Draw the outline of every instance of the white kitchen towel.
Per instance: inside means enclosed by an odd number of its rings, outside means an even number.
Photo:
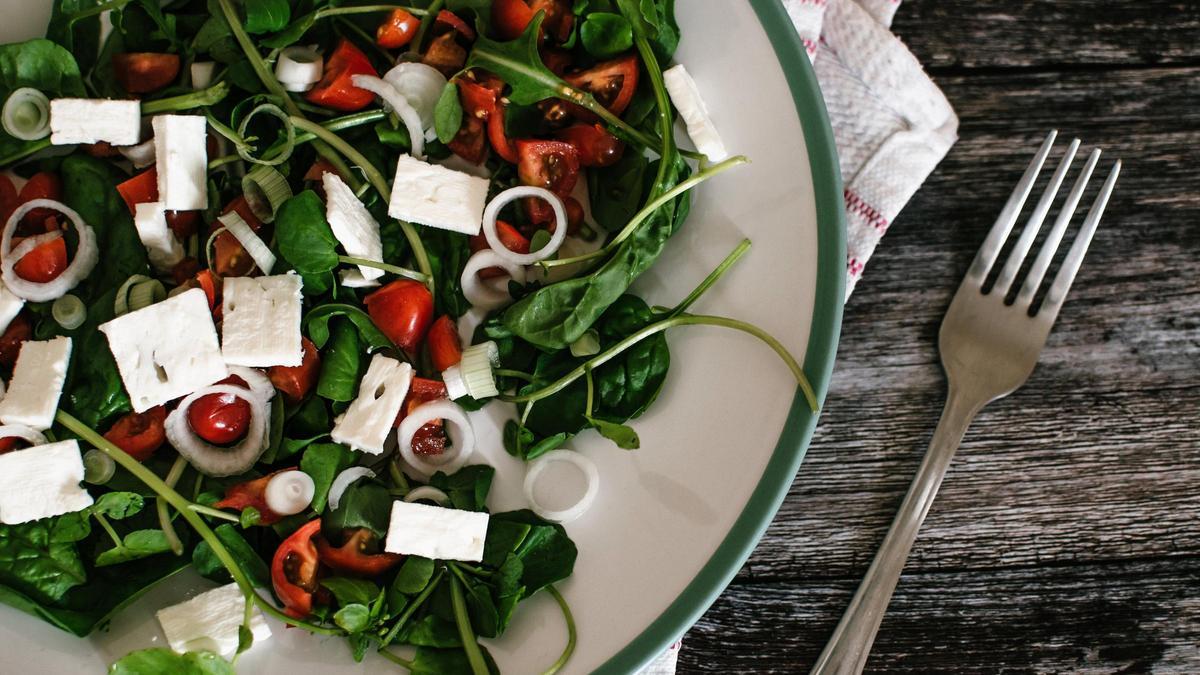
[[[958,118],[943,94],[924,72],[919,62],[889,29],[900,0],[782,0],[814,65],[833,129],[841,165],[847,220],[847,298],[861,276],[866,263],[890,224],[957,139]],[[639,675],[674,675],[680,647],[679,642],[641,671]]]

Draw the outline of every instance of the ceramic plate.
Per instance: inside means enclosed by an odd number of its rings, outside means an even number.
[[[705,327],[685,327],[668,334],[673,363],[659,402],[634,424],[641,437],[642,449],[628,453],[588,431],[572,444],[599,466],[603,490],[589,513],[567,527],[580,549],[574,576],[560,587],[575,613],[579,646],[565,673],[629,673],[660,653],[698,618],[738,570],[774,514],[798,468],[816,420],[803,403],[786,368],[768,348],[748,336]],[[753,162],[704,184],[695,195],[691,215],[658,263],[635,288],[650,304],[674,305],[745,236],[755,242],[750,254],[694,309],[745,319],[768,330],[805,361],[805,370],[823,399],[834,357],[844,291],[844,232],[836,158],[823,104],[802,46],[778,1],[678,0],[677,13],[683,36],[677,57],[695,77],[727,146]],[[164,644],[152,611],[211,584],[186,573],[155,588],[90,639],[78,639],[13,609],[0,606],[0,644],[4,644],[3,672],[96,673],[129,650]],[[274,636],[244,655],[238,666],[247,673],[346,673],[395,667],[381,661],[356,666],[343,640],[319,638],[273,623]],[[543,593],[523,604],[504,638],[487,645],[506,673],[538,673],[558,657],[567,636],[561,614]],[[482,412],[474,419],[486,458],[499,471],[490,506],[494,511],[524,507],[520,486],[523,467],[503,451],[493,422]],[[9,42],[43,34],[50,6],[28,0],[0,0],[0,41]],[[489,417],[503,419],[497,403]]]

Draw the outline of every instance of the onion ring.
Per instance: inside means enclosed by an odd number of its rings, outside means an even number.
[[[557,449],[549,452],[535,459],[529,466],[523,484],[524,493],[534,513],[546,520],[558,523],[567,523],[575,520],[590,508],[599,490],[599,471],[591,460],[577,452],[564,449]],[[541,504],[536,498],[534,489],[539,478],[548,466],[555,462],[565,462],[575,465],[584,475],[587,485],[583,495],[570,507],[558,510],[550,509]]]
[[[337,475],[332,482],[328,493],[327,502],[328,507],[332,510],[337,509],[341,499],[346,489],[355,482],[363,477],[372,478],[376,476],[375,472],[368,468],[364,467],[351,467],[344,470]]]
[[[411,155],[418,159],[424,159],[424,129],[420,114],[408,101],[393,84],[377,77],[369,75],[358,74],[351,77],[351,81],[354,86],[374,93],[396,112],[404,123],[409,134],[411,146]]]
[[[417,407],[406,415],[398,430],[399,449],[402,457],[412,468],[428,477],[440,471],[447,474],[452,473],[463,466],[473,453],[475,444],[475,436],[469,421],[461,407],[448,400],[433,400]],[[434,463],[416,455],[412,446],[413,437],[423,425],[438,420],[449,422],[447,432],[456,431],[451,437],[452,445],[441,455],[442,461]]]
[[[297,470],[289,470],[274,475],[267,483],[264,494],[267,506],[275,513],[284,516],[294,515],[303,511],[310,505],[315,494],[315,484],[313,480],[307,473]]]
[[[513,263],[521,265],[530,265],[545,259],[556,253],[565,240],[567,229],[567,218],[562,200],[556,195],[545,188],[530,186],[517,186],[503,191],[496,195],[484,210],[482,227],[489,246],[501,257]],[[539,198],[549,203],[555,215],[555,225],[549,242],[537,251],[524,254],[515,252],[505,246],[497,233],[497,218],[502,208],[517,198]]]
[[[504,258],[494,250],[486,249],[474,253],[469,259],[465,266],[460,280],[463,293],[466,298],[473,306],[489,310],[499,308],[512,300],[507,289],[501,290],[486,283],[477,276],[481,270],[492,267],[500,267],[508,273],[513,281],[524,284],[525,276],[524,268]]]
[[[48,199],[33,199],[14,210],[5,224],[0,242],[0,276],[9,290],[20,298],[35,302],[47,302],[58,298],[70,291],[91,273],[99,259],[98,247],[94,231],[77,212],[59,201]],[[68,218],[78,233],[78,244],[74,259],[55,279],[44,283],[30,282],[16,274],[14,267],[23,255],[34,248],[36,243],[26,248],[23,240],[14,252],[12,241],[17,225],[26,214],[37,208],[48,208],[61,213]]]
[[[269,275],[276,261],[276,257],[262,240],[236,211],[231,211],[220,216],[216,219],[235,237],[251,257],[264,275]]]
[[[5,438],[19,438],[25,440],[32,446],[44,445],[48,442],[45,436],[40,432],[28,426],[19,424],[12,424],[10,425],[0,425],[0,439]]]
[[[447,83],[446,77],[434,67],[418,62],[401,62],[384,74],[382,79],[393,87],[419,114],[422,126],[426,131],[426,141],[437,137],[435,132],[431,138],[427,133],[434,128],[436,105]]]
[[[213,477],[222,477],[240,474],[251,468],[267,448],[269,432],[269,401],[274,395],[274,389],[266,377],[250,369],[231,368],[229,373],[242,377],[249,387],[227,384],[218,384],[203,388],[183,398],[176,409],[167,416],[165,428],[167,438],[171,445],[200,472]],[[191,427],[187,417],[188,410],[195,401],[209,394],[226,394],[246,400],[251,406],[250,424],[245,436],[233,446],[227,447],[215,446],[200,438]],[[269,393],[264,392],[263,381],[270,389]]]
[[[450,501],[449,496],[441,490],[435,487],[427,485],[415,488],[405,495],[402,501],[412,503],[423,500],[432,501],[443,507],[447,505]]]

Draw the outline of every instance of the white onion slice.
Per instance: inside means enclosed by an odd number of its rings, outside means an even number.
[[[0,114],[3,129],[13,137],[26,141],[34,141],[50,135],[50,103],[46,95],[39,90],[31,87],[21,87],[12,92],[6,101]]]
[[[563,202],[557,195],[544,188],[531,186],[517,186],[503,191],[494,197],[485,209],[483,216],[483,231],[490,247],[503,258],[516,264],[529,265],[545,259],[557,252],[565,239],[567,230],[567,219]],[[497,230],[497,218],[502,208],[516,199],[525,197],[538,198],[550,203],[555,216],[555,225],[549,242],[539,250],[525,254],[515,252],[507,248],[500,239]]]
[[[351,467],[344,470],[335,477],[330,487],[327,502],[328,506],[331,510],[337,509],[341,499],[346,489],[352,484],[363,477],[372,478],[376,476],[375,472],[368,468],[364,467]]]
[[[212,82],[216,67],[216,63],[211,61],[193,62],[190,66],[190,76],[193,90],[199,90],[207,88]]]
[[[228,366],[228,375],[240,377],[248,386],[252,394],[264,400],[268,401],[274,397],[275,391],[274,386],[266,375],[260,371],[249,367],[241,366]]]
[[[251,257],[264,275],[269,275],[277,259],[269,248],[262,240],[236,211],[232,211],[217,218],[226,228],[239,242]]]
[[[28,426],[19,424],[12,424],[10,425],[0,425],[0,439],[7,438],[19,438],[25,440],[32,446],[44,445],[48,442],[45,436],[40,432]],[[0,388],[4,384],[0,381]]]
[[[279,55],[275,69],[275,76],[288,92],[303,92],[311,89],[313,85],[321,80],[323,72],[323,62],[320,56],[313,47],[294,46],[284,49]]]
[[[525,269],[517,264],[503,258],[494,250],[486,249],[474,253],[466,264],[460,280],[463,293],[466,298],[473,306],[488,310],[499,308],[512,300],[507,288],[497,288],[479,278],[478,274],[481,270],[493,267],[499,267],[505,270],[514,282],[525,283]],[[502,277],[499,282],[508,283]]]
[[[402,500],[406,502],[411,503],[423,500],[432,501],[436,503],[440,506],[446,506],[450,501],[449,496],[441,490],[432,486],[421,486],[410,491]]]
[[[474,451],[475,437],[473,430],[462,408],[449,400],[439,399],[422,404],[405,416],[398,429],[399,449],[402,457],[412,468],[428,477],[439,471],[450,474],[464,465]],[[447,422],[447,431],[450,435],[451,444],[435,461],[416,455],[412,446],[413,437],[424,424],[440,420]]]
[[[576,519],[589,509],[599,491],[599,475],[597,467],[591,460],[577,452],[564,449],[557,449],[549,452],[534,460],[528,467],[523,486],[525,496],[534,512],[543,519],[558,523],[567,523]],[[572,505],[564,509],[550,509],[541,504],[536,498],[535,489],[538,480],[546,469],[554,462],[566,462],[574,465],[583,473],[587,484],[583,495]]]
[[[47,199],[36,199],[25,203],[13,211],[5,225],[0,243],[0,276],[9,290],[19,297],[34,302],[47,302],[58,298],[70,291],[91,273],[99,259],[98,247],[93,229],[72,209],[59,201]],[[14,252],[12,241],[17,225],[26,214],[37,208],[49,208],[65,215],[76,229],[78,236],[78,245],[74,258],[58,277],[46,283],[37,283],[26,280],[17,275],[14,268],[19,259],[36,245],[26,246],[26,242],[37,239],[36,237],[23,241]]]
[[[155,163],[156,159],[156,151],[153,137],[136,145],[119,147],[118,150],[123,156],[133,164],[136,169],[141,169]]]
[[[185,397],[174,411],[168,415],[165,426],[166,436],[171,445],[200,472],[213,477],[222,477],[240,474],[251,468],[267,448],[269,431],[269,399],[275,393],[272,387],[269,397],[263,395],[261,383],[253,376],[247,378],[241,370],[230,369],[231,374],[235,374],[247,381],[249,388],[227,384],[218,384],[203,388]],[[245,399],[251,406],[250,424],[245,436],[237,443],[229,447],[214,446],[203,439],[191,428],[187,415],[189,408],[197,400],[209,394],[226,394]]]
[[[428,130],[433,129],[436,105],[448,81],[441,72],[429,65],[418,62],[402,62],[393,67],[383,76],[383,80],[392,85],[419,114],[423,129]],[[426,139],[431,140],[427,134]]]
[[[420,113],[410,104],[405,96],[392,84],[377,77],[369,75],[358,74],[352,77],[352,84],[357,87],[372,92],[378,96],[397,113],[405,125],[410,137],[412,156],[419,159],[424,159],[424,128]]]
[[[276,474],[268,481],[265,491],[265,500],[268,507],[277,514],[284,516],[294,515],[303,511],[311,504],[315,494],[315,484],[313,480],[307,473],[297,470],[290,470]]]

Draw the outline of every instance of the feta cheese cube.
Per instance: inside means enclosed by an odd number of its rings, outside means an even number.
[[[326,172],[322,177],[327,206],[326,217],[335,236],[345,249],[348,255],[382,262],[383,252],[379,225],[345,182],[334,173]],[[377,279],[383,275],[383,270],[360,265],[359,269],[364,279]]]
[[[252,367],[297,366],[301,364],[303,353],[300,328],[302,299],[301,295],[302,281],[296,273],[261,277],[229,277],[224,280],[223,291],[222,352],[226,364]]]
[[[331,434],[332,441],[372,454],[381,454],[384,450],[384,443],[409,390],[414,371],[410,365],[376,353],[359,385],[358,395],[341,418],[337,420]]]
[[[687,127],[687,131],[698,151],[706,155],[710,161],[717,162],[726,159],[729,155],[709,115],[708,109],[701,97],[697,85],[683,65],[679,64],[663,72],[664,83],[672,102],[678,110]]]
[[[134,223],[141,241],[146,248],[151,265],[160,273],[169,273],[185,256],[183,248],[173,232],[168,226],[165,216],[165,210],[162,202],[138,203],[135,208]]]
[[[488,192],[489,180],[420,161],[408,155],[400,155],[398,162],[388,212],[393,218],[474,236],[480,232],[483,212]]]
[[[24,300],[10,291],[0,280],[0,334],[4,331],[24,306]]]
[[[120,100],[61,98],[50,101],[50,115],[51,143],[55,145],[106,142],[116,146],[134,145],[138,143],[141,131],[141,113],[140,102],[136,100]]]
[[[141,412],[187,394],[225,378],[228,374],[220,349],[207,298],[203,290],[196,288],[116,318],[100,326],[99,330],[104,333],[135,411]]]
[[[390,521],[385,544],[385,552],[420,556],[433,559],[478,562],[482,560],[489,519],[488,513],[459,510],[424,504],[395,501],[392,506]]]
[[[39,430],[45,430],[52,426],[66,376],[71,354],[72,340],[68,337],[58,337],[47,341],[27,341],[21,347],[8,390],[0,404],[0,422],[7,424],[20,424]]]
[[[239,629],[243,622],[246,601],[236,582],[200,594],[184,602],[159,610],[156,615],[171,649],[180,653],[192,651],[210,651],[225,657],[235,655],[239,641]],[[250,628],[255,644],[271,637],[271,631],[261,611],[256,608],[252,611]]]
[[[207,121],[202,115],[158,115],[153,118],[152,124],[154,136],[159,197],[166,210],[195,210],[207,208]]]
[[[83,480],[84,468],[78,442],[73,439],[0,454],[0,523],[14,525],[82,510],[93,504],[93,498],[78,484]]]

